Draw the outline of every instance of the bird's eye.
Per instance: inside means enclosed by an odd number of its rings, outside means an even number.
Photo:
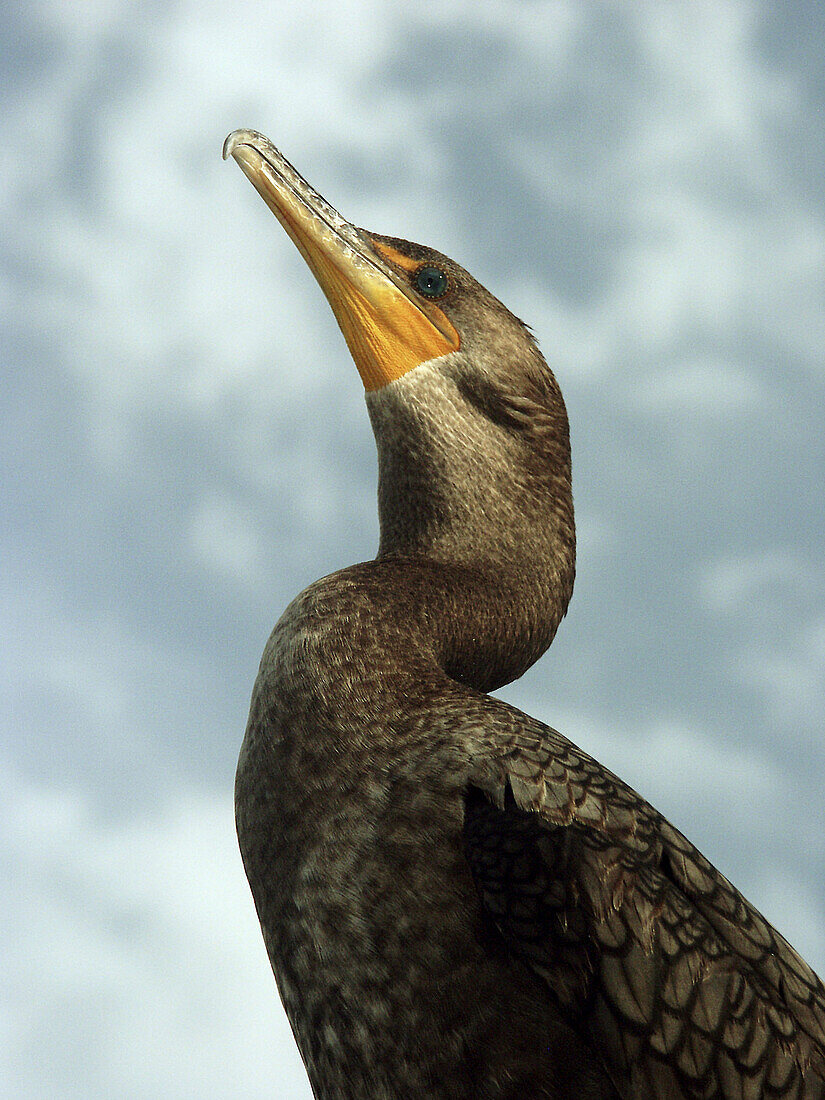
[[[448,286],[448,278],[445,272],[438,268],[430,266],[423,266],[416,271],[414,278],[416,289],[425,296],[431,298],[440,298],[446,293]]]

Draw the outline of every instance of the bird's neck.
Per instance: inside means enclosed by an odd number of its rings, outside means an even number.
[[[490,691],[519,677],[548,647],[565,612],[572,585],[572,564],[568,577],[519,576],[517,572],[480,564],[457,565],[387,556],[357,567],[358,583],[367,590],[381,620],[391,630],[391,644],[397,645],[400,653],[408,644],[414,652],[432,659],[451,678],[481,691]]]
[[[406,620],[425,651],[433,651],[441,668],[457,681],[486,691],[519,677],[548,647],[571,598],[575,565],[575,533],[570,474],[570,447],[566,416],[559,392],[532,403],[531,430],[509,431],[473,406],[455,380],[436,359],[366,397],[378,449],[380,544],[371,579],[385,578],[380,615],[402,628]]]

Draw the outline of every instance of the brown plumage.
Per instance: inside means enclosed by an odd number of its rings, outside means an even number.
[[[241,849],[276,980],[318,1100],[532,1100],[672,1100],[696,1098],[810,1100],[825,1097],[825,989],[794,950],[689,843],[643,799],[562,735],[485,692],[519,676],[550,644],[572,593],[575,552],[567,417],[556,381],[524,326],[457,264],[430,249],[354,229],[324,203],[261,135],[240,130],[226,143],[301,249],[329,296],[364,380],[379,453],[380,548],[377,558],[320,580],[295,599],[276,626],[263,656],[238,769],[235,804]]]

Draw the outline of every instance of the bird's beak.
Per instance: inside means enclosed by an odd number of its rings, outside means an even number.
[[[303,256],[328,299],[348,345],[367,391],[378,389],[424,362],[458,349],[460,342],[457,332],[437,304],[418,300],[414,292],[381,256],[366,234],[343,219],[300,175],[265,136],[250,130],[236,130],[227,137],[223,150],[224,159],[232,155],[269,206]]]

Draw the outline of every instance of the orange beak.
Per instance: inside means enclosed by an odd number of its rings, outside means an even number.
[[[459,349],[459,334],[436,304],[419,299],[380,254],[365,233],[347,222],[315,191],[264,136],[251,130],[236,130],[225,139],[223,157],[233,156],[280,222],[305,259],[329,301],[367,391],[376,390],[407,373],[421,363]]]

